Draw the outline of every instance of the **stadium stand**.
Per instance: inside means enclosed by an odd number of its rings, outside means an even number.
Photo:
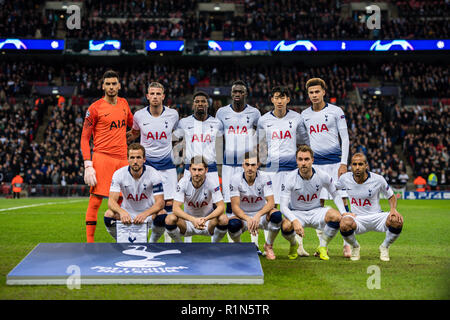
[[[80,1],[84,4],[83,17],[83,28],[62,33],[64,38],[95,39],[100,40],[110,38],[132,40],[155,39],[211,39],[212,32],[218,31],[221,39],[244,40],[259,40],[336,39],[373,39],[448,38],[449,22],[445,17],[449,17],[450,7],[448,1],[386,1],[392,8],[390,15],[383,14],[383,28],[376,30],[367,29],[363,23],[368,17],[360,12],[349,10],[346,1],[327,0],[323,1],[237,1],[243,7],[241,13],[227,13],[221,17],[209,12],[196,13],[198,3],[210,1],[145,1],[119,0],[105,2],[97,1]],[[11,35],[35,38],[56,37],[64,16],[54,10],[44,9],[45,1],[17,1],[5,0],[0,7],[0,36],[5,37]]]

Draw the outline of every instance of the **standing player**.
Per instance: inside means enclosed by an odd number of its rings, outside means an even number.
[[[235,242],[239,242],[241,234],[247,230],[252,234],[257,234],[259,228],[268,230],[268,236],[264,248],[267,259],[274,260],[276,257],[273,251],[273,243],[283,223],[286,227],[289,223],[286,219],[282,219],[282,213],[273,207],[275,205],[272,187],[272,182],[267,174],[259,170],[259,161],[256,151],[254,155],[247,151],[244,156],[243,165],[243,173],[237,173],[232,177],[230,187],[230,193],[233,216],[229,217],[228,229],[231,239]],[[296,258],[298,245],[293,231],[289,233],[282,231],[283,236],[290,242],[290,250],[288,256],[291,260]],[[259,243],[255,243],[257,247]]]
[[[271,101],[274,106],[274,110],[265,114],[258,120],[258,130],[260,150],[262,154],[267,154],[266,171],[270,176],[273,183],[275,205],[280,204],[281,185],[289,173],[297,168],[296,161],[296,155],[297,145],[302,144],[309,144],[308,137],[301,123],[301,119],[300,114],[292,110],[287,109],[287,105],[290,101],[289,91],[286,87],[279,86],[272,88],[271,95]],[[304,250],[302,238],[298,238],[299,245],[298,252],[302,257],[310,255]]]
[[[108,204],[109,210],[105,215],[104,220],[108,231],[115,239],[117,236],[115,220],[119,220],[125,224],[138,224],[147,223],[147,227],[152,229],[150,242],[157,242],[163,232],[159,232],[158,224],[164,226],[164,220],[166,215],[161,213],[164,206],[164,200],[162,178],[156,169],[150,166],[144,165],[145,159],[145,148],[141,145],[137,143],[133,143],[128,148],[128,165],[117,170],[113,175],[110,190]],[[118,200],[121,192],[123,195],[123,201],[120,206]]]
[[[230,195],[230,189],[231,177],[238,173],[242,174],[242,165],[245,152],[255,150],[257,146],[257,138],[256,131],[257,123],[261,115],[259,110],[246,104],[247,90],[245,82],[239,80],[232,83],[231,92],[232,103],[219,109],[216,114],[216,118],[222,122],[224,134],[224,150],[222,172],[222,185],[224,200],[226,204],[227,214],[231,214]]]
[[[201,235],[208,236],[212,236],[211,242],[220,242],[227,232],[227,228],[228,220],[224,212],[224,204],[222,195],[218,182],[211,176],[207,175],[208,168],[206,160],[200,156],[194,156],[190,162],[190,176],[185,176],[178,182],[177,189],[174,199],[173,214],[166,216],[166,228],[169,234],[175,242],[181,242],[181,235],[185,236]],[[184,204],[184,209],[180,208]]]
[[[366,157],[361,153],[355,153],[351,160],[351,168],[352,172],[345,173],[339,179],[336,187],[347,191],[351,202],[352,213],[348,213],[344,214],[341,220],[340,227],[341,233],[345,240],[352,245],[351,260],[360,260],[360,247],[358,242],[356,241],[355,234],[361,234],[369,231],[386,232],[386,238],[379,248],[380,252],[380,259],[383,261],[389,261],[389,247],[399,236],[402,230],[403,224],[403,218],[397,210],[397,199],[389,185],[383,177],[368,170],[368,163]],[[389,200],[390,212],[382,212],[379,202],[379,196],[381,192]]]
[[[341,175],[347,171],[347,165],[349,150],[349,139],[345,117],[343,110],[339,107],[325,102],[324,99],[327,87],[323,79],[317,78],[312,78],[307,81],[306,85],[307,93],[313,105],[302,112],[302,126],[309,136],[310,145],[314,153],[314,167],[327,172],[336,182]],[[321,204],[323,207],[326,199],[332,199],[325,188],[320,195]],[[344,256],[349,258],[351,253],[350,246],[344,241]],[[344,198],[348,197],[344,191],[339,191],[348,212],[347,200]],[[319,239],[321,230],[316,228]]]
[[[313,169],[314,154],[311,148],[306,145],[300,145],[296,154],[296,159],[298,170],[290,172],[283,182],[281,200],[281,211],[287,218],[291,222],[286,231],[290,231],[294,230],[299,236],[304,236],[304,227],[310,227],[324,231],[320,237],[320,244],[317,249],[320,259],[325,260],[329,260],[327,249],[328,244],[339,230],[339,224],[341,220],[341,214],[346,212],[342,199],[338,193],[332,178],[325,172],[319,169]],[[329,207],[321,207],[319,197],[322,188],[326,188],[333,197],[335,203],[339,211]]]
[[[196,156],[203,156],[207,162],[208,168],[207,174],[219,185],[219,177],[217,172],[216,151],[216,138],[223,134],[223,127],[221,122],[208,114],[209,100],[209,96],[203,92],[196,92],[193,96],[193,110],[194,114],[180,120],[177,128],[172,134],[177,138],[183,138],[185,143],[185,167],[184,176],[190,176],[189,166],[190,160]]]
[[[118,92],[121,87],[118,74],[113,71],[108,71],[103,75],[102,84],[102,88],[105,92],[105,96],[95,102],[88,108],[85,119],[80,142],[85,166],[84,180],[91,188],[89,202],[86,214],[86,230],[87,242],[94,243],[94,237],[97,221],[97,216],[103,197],[108,197],[113,173],[118,169],[124,166],[128,165],[127,158],[127,143],[126,132],[127,126],[131,127],[133,124],[133,116],[128,105],[127,101],[123,98],[118,97]],[[94,145],[92,157],[89,142],[92,135]]]
[[[150,165],[160,173],[163,179],[165,206],[166,215],[172,213],[172,206],[177,180],[176,168],[173,162],[172,145],[172,132],[177,126],[179,118],[178,112],[163,105],[163,102],[165,97],[163,85],[157,82],[152,82],[148,87],[147,98],[150,104],[147,108],[143,108],[135,113],[134,118],[133,127],[127,140],[132,141],[140,135],[140,141],[146,151],[146,165]],[[157,233],[163,233],[165,229],[163,224],[156,227],[160,229]],[[166,235],[166,243],[171,239]]]

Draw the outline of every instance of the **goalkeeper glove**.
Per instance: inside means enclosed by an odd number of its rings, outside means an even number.
[[[96,176],[96,172],[94,168],[93,169],[92,161],[88,160],[85,160],[84,163],[85,170],[84,175],[84,179],[85,183],[91,187],[95,186],[97,183]]]

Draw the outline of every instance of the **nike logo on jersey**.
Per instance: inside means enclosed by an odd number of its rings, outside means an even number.
[[[226,117],[225,120],[229,120],[230,118],[231,117]]]
[[[151,123],[144,123],[143,126],[149,125]]]
[[[111,114],[109,113],[103,115],[106,117]]]
[[[267,125],[267,127],[271,127],[273,125]]]
[[[193,127],[186,127],[189,129],[193,129],[195,127],[191,126]]]

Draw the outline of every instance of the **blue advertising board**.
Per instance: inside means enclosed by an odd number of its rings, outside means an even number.
[[[64,50],[65,44],[64,40],[51,39],[47,40],[39,39],[23,39],[9,38],[7,39],[0,39],[0,49],[3,50]]]
[[[184,49],[184,41],[168,40],[150,40],[145,42],[145,49],[148,51],[183,51]]]
[[[395,40],[335,40],[331,41],[327,40],[293,40],[265,41],[216,41],[212,40],[208,41],[209,50],[216,51],[262,51],[285,52],[308,51],[312,52],[333,51],[345,52],[362,51],[370,51],[374,52],[393,51],[436,50],[450,50],[450,40],[441,39],[431,40],[411,40],[397,39]]]
[[[404,194],[404,199],[409,200],[429,199],[430,200],[450,200],[450,191],[437,191],[417,192],[412,192],[406,191]]]
[[[260,284],[264,282],[262,269],[254,243],[152,243],[134,244],[112,243],[40,243],[7,275],[7,285],[67,285],[69,280],[73,279],[74,273],[79,275],[80,284],[119,284],[153,283],[164,284],[187,283],[208,284],[212,283],[229,284]]]

